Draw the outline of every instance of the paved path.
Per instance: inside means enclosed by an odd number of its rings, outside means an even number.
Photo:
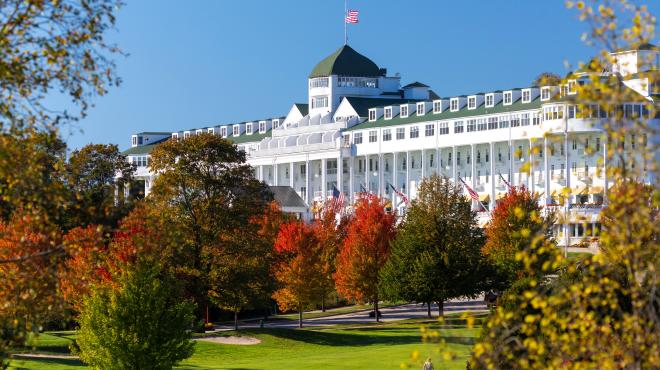
[[[330,316],[307,319],[303,318],[303,325],[307,327],[313,327],[339,325],[359,325],[373,323],[375,320],[369,317],[369,309],[355,312]],[[427,318],[427,306],[424,304],[406,304],[402,305],[378,309],[382,312],[381,322],[389,322],[407,319],[420,319]],[[473,311],[485,311],[486,307],[482,299],[477,299],[473,300],[457,300],[449,301],[444,303],[444,313],[450,313]],[[298,320],[277,321],[266,322],[263,327],[272,328],[298,328]],[[259,328],[259,322],[239,322],[239,328]],[[222,331],[233,330],[233,325],[216,326],[215,331]],[[432,313],[433,317],[437,317],[437,305],[432,304]]]

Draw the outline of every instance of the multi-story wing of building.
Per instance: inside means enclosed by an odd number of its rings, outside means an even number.
[[[155,175],[148,170],[149,154],[153,147],[166,140],[184,140],[190,136],[209,132],[226,138],[245,151],[257,178],[273,186],[290,186],[307,205],[307,217],[316,203],[331,197],[335,188],[344,193],[350,205],[361,192],[370,192],[389,199],[394,211],[405,213],[405,205],[392,188],[414,200],[420,180],[434,173],[464,182],[478,193],[481,204],[473,200],[475,210],[493,209],[496,201],[506,193],[508,184],[515,186],[523,185],[540,196],[540,201],[548,207],[564,205],[570,221],[556,229],[560,241],[567,240],[571,243],[596,234],[599,227],[598,215],[611,182],[605,176],[607,141],[597,122],[608,114],[596,106],[583,113],[574,102],[575,86],[588,80],[578,75],[565,86],[532,86],[441,97],[423,83],[413,82],[401,87],[400,75],[389,76],[387,71],[345,44],[315,66],[308,77],[308,102],[292,104],[286,116],[197,128],[175,132],[144,132],[132,135],[132,147],[123,153],[137,166],[136,177],[144,182],[144,194],[149,193]],[[660,70],[660,48],[648,44],[640,49],[617,52],[616,59],[621,62],[602,72],[620,74],[625,88],[635,91],[640,100],[621,107],[627,117],[644,117],[656,128],[660,119],[651,116],[641,102],[658,98],[656,73]],[[572,189],[569,199],[560,199],[564,188]],[[627,138],[626,142],[616,144],[634,146],[638,140]],[[488,218],[488,212],[481,212],[482,223]],[[642,59],[656,62],[641,64]]]

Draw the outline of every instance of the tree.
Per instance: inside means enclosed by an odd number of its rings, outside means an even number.
[[[534,86],[559,86],[562,80],[560,76],[554,73],[550,72],[543,72],[536,77],[532,84]]]
[[[452,298],[475,295],[483,290],[481,282],[484,278],[484,263],[481,251],[484,241],[483,231],[477,226],[476,213],[471,211],[471,203],[463,197],[461,187],[454,184],[450,179],[435,174],[424,179],[420,184],[417,198],[412,203],[392,245],[389,258],[380,272],[382,296],[391,299],[401,299],[409,301],[426,302],[429,306],[428,316],[430,317],[430,302],[438,302],[439,314],[443,315],[443,302]]]
[[[179,268],[180,277],[186,281],[186,290],[195,300],[199,310],[203,310],[210,296],[215,296],[216,303],[222,296],[234,301],[231,296],[215,290],[220,285],[210,283],[209,276],[219,277],[231,271],[240,271],[230,265],[235,262],[222,257],[240,252],[241,237],[245,237],[250,233],[249,225],[252,218],[264,212],[273,196],[268,186],[254,178],[252,169],[245,161],[245,152],[238,149],[236,145],[216,135],[204,134],[181,140],[170,140],[157,146],[151,154],[151,170],[160,174],[154,182],[149,201],[160,210],[161,216],[170,227],[178,229],[184,238],[182,247],[177,250],[177,259],[186,263],[185,268]],[[228,306],[234,306],[236,302],[226,302]],[[237,276],[228,279],[236,281]]]
[[[165,274],[158,265],[141,261],[132,269],[124,271],[117,277],[117,288],[98,286],[84,302],[79,319],[80,328],[76,340],[79,350],[80,359],[95,368],[102,369],[170,369],[180,361],[192,355],[194,347],[191,336],[194,323],[193,306],[190,301],[181,300],[176,288],[177,282]]]
[[[496,269],[500,278],[501,284],[500,288],[505,289],[522,276],[527,270],[523,269],[522,262],[516,258],[516,254],[539,244],[534,239],[543,238],[550,238],[555,216],[548,214],[545,218],[542,214],[543,208],[539,203],[538,196],[530,192],[524,187],[512,187],[503,198],[499,200],[485,229],[487,239],[483,249],[484,254]],[[535,263],[536,269],[540,274],[542,264],[550,259],[553,255],[546,253]]]
[[[66,165],[66,182],[73,198],[68,214],[68,226],[76,225],[85,226],[90,224],[103,225],[110,228],[116,227],[118,221],[130,211],[130,206],[128,202],[118,202],[114,195],[122,185],[126,185],[132,182],[135,166],[127,161],[126,156],[120,153],[117,145],[109,144],[90,144],[72,152]],[[118,181],[114,178],[119,174]]]
[[[274,292],[273,296],[282,310],[298,309],[299,314],[299,327],[303,327],[303,311],[306,305],[312,303],[317,296],[322,278],[320,268],[322,260],[319,250],[319,242],[313,228],[300,221],[293,221],[281,226],[274,247],[276,255],[276,261],[274,265],[274,275],[280,287]]]
[[[395,225],[396,219],[394,215],[385,211],[385,202],[377,197],[369,195],[358,200],[355,206],[355,214],[348,227],[347,235],[340,249],[337,264],[336,272],[334,276],[338,293],[350,299],[373,301],[376,321],[379,321],[378,312],[378,304],[379,296],[378,291],[380,282],[379,271],[385,263],[389,254],[390,244],[395,235]]]

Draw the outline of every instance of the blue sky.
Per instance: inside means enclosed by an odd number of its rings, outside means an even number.
[[[122,150],[129,146],[131,133],[143,131],[173,131],[222,123],[281,116],[287,113],[292,103],[306,101],[307,76],[316,63],[343,44],[343,0],[308,1],[224,0],[132,0],[118,12],[117,30],[109,36],[130,56],[117,58],[118,72],[124,83],[97,100],[88,117],[74,126],[66,127],[61,131],[70,148],[75,149],[89,143],[116,143]],[[429,84],[440,96],[446,96],[526,86],[542,71],[566,74],[565,62],[574,63],[587,59],[594,53],[579,40],[585,26],[577,20],[575,12],[564,8],[564,1],[441,1],[349,0],[349,8],[360,10],[360,24],[349,26],[349,44],[392,74],[399,71],[403,84],[417,80]],[[657,16],[660,4],[650,7]]]

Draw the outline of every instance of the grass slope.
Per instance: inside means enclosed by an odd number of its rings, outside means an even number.
[[[346,327],[327,329],[310,329],[300,330],[278,329],[265,329],[243,330],[239,332],[227,332],[223,335],[245,335],[262,339],[262,344],[250,346],[225,345],[207,342],[198,342],[193,356],[181,364],[178,368],[190,370],[205,369],[249,370],[364,369],[362,370],[398,369],[401,363],[410,361],[411,355],[416,350],[421,359],[431,355],[437,368],[448,369],[463,369],[472,346],[480,331],[478,327],[468,329],[461,320],[448,320],[443,326],[433,322],[427,326],[433,329],[439,329],[441,336],[447,344],[447,349],[457,354],[456,358],[450,361],[442,361],[436,344],[426,344],[421,341],[420,323],[411,322],[354,328]],[[15,360],[12,364],[15,369],[40,369],[45,368],[59,370],[80,368],[85,366],[78,361],[71,359]],[[41,337],[37,347],[38,352],[62,352],[61,348],[66,347],[71,340],[59,332],[55,335],[47,334]]]

